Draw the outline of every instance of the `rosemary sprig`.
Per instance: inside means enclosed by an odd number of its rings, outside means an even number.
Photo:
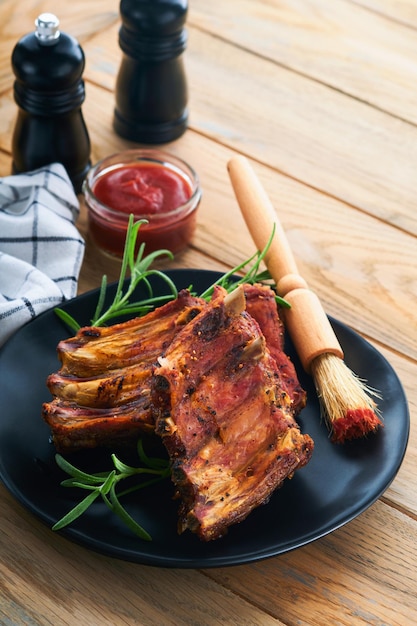
[[[91,322],[91,326],[101,326],[115,317],[125,315],[143,315],[162,303],[177,297],[178,293],[176,286],[168,275],[159,270],[150,267],[158,257],[167,256],[173,260],[173,254],[167,249],[158,250],[144,256],[145,244],[141,243],[135,257],[135,252],[138,232],[142,224],[146,223],[146,219],[134,222],[134,217],[131,213],[129,219],[120,274],[114,298],[109,307],[103,312],[107,290],[107,276],[103,275],[96,309]],[[149,276],[158,276],[168,285],[169,294],[154,298],[152,287],[149,280]],[[80,328],[80,324],[69,314],[57,307],[55,313],[75,332]],[[140,282],[147,288],[148,297],[138,302],[128,302]],[[128,270],[130,275],[129,284],[124,294],[123,290]]]
[[[220,285],[229,292],[241,284],[251,284],[269,281],[273,280],[268,270],[260,270],[260,266],[267,253],[273,239],[275,231],[275,223],[273,229],[264,250],[255,252],[251,257],[228,272],[223,275],[202,293],[200,297],[208,301],[211,297],[215,286]],[[275,294],[276,303],[285,308],[290,308],[290,304],[286,300]],[[240,279],[236,280],[236,274],[249,266],[245,273]]]
[[[115,317],[125,315],[143,315],[152,310],[159,305],[176,298],[178,294],[177,288],[171,278],[162,271],[150,268],[158,257],[165,255],[172,259],[174,255],[168,250],[162,249],[144,256],[145,243],[141,244],[135,259],[135,251],[138,232],[141,226],[146,220],[133,221],[134,217],[130,214],[121,269],[116,291],[112,304],[103,312],[107,288],[107,276],[103,275],[96,309],[91,322],[91,326],[101,326]],[[223,275],[199,296],[207,301],[210,300],[215,285],[221,285],[229,292],[241,284],[271,281],[271,276],[268,270],[261,270],[260,266],[267,253],[274,236],[275,225],[264,250],[255,252],[252,256]],[[169,294],[154,297],[149,277],[153,275],[160,277],[169,286]],[[80,325],[68,312],[56,307],[55,312],[62,321],[74,332],[79,331]],[[142,282],[148,291],[148,297],[136,302],[128,302],[136,288]],[[280,306],[290,308],[289,302],[275,294],[275,299]],[[130,279],[127,290],[123,293],[124,285],[128,269],[130,270]],[[245,273],[240,279],[236,280],[236,274],[246,269]]]
[[[150,534],[139,524],[133,519],[120,502],[120,498],[127,494],[154,484],[170,476],[169,460],[154,457],[150,457],[145,453],[142,440],[138,440],[137,451],[142,466],[133,467],[124,463],[113,453],[111,457],[114,469],[109,471],[90,474],[78,469],[59,454],[55,455],[56,463],[60,468],[71,477],[62,481],[61,485],[65,487],[75,487],[89,491],[88,495],[58,521],[51,528],[56,531],[67,526],[79,518],[100,496],[110,510],[114,513],[140,538],[148,541],[152,540]],[[117,485],[125,479],[144,475],[152,476],[148,480],[139,482],[119,494],[116,491]]]

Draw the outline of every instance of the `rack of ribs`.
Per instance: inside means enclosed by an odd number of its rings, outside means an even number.
[[[274,491],[309,461],[314,447],[312,439],[301,431],[294,417],[305,403],[305,395],[299,384],[292,364],[283,352],[282,330],[272,293],[270,289],[257,286],[253,288],[238,288],[230,295],[221,287],[216,288],[211,302],[176,335],[162,356],[151,380],[151,392],[156,432],[161,436],[170,457],[172,479],[180,499],[179,518],[179,532],[189,529],[206,542],[224,536],[230,526],[243,520],[256,507],[268,501]],[[260,326],[267,335],[275,329],[278,334],[271,337],[271,350]]]
[[[246,285],[229,294],[221,287],[216,287],[210,304],[193,296],[186,290],[180,291],[178,298],[142,317],[105,328],[83,327],[74,337],[60,342],[57,351],[62,366],[58,372],[50,375],[46,381],[54,400],[43,405],[43,417],[50,427],[55,448],[63,454],[86,448],[134,445],[142,434],[160,435],[170,457],[172,478],[181,501],[179,513],[179,532],[190,529],[206,542],[223,536],[231,525],[241,521],[256,507],[268,501],[272,493],[309,461],[314,445],[310,437],[301,433],[295,418],[306,402],[306,395],[299,383],[293,364],[284,351],[284,329],[278,314],[274,293],[268,286]]]
[[[59,343],[57,349],[58,358],[61,362],[61,369],[47,378],[47,385],[53,397],[51,402],[43,403],[42,416],[51,429],[52,440],[58,452],[67,453],[86,448],[105,447],[115,447],[137,441],[141,435],[154,432],[154,422],[150,397],[150,382],[157,359],[167,348],[176,334],[196,315],[206,306],[206,302],[191,295],[186,289],[179,293],[178,298],[141,317],[107,327],[85,327],[80,329],[75,336]]]

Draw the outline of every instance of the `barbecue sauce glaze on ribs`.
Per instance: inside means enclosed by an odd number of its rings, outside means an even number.
[[[270,351],[260,326],[267,332],[279,324],[275,301],[271,319],[271,302],[262,287],[246,290],[249,309],[259,319],[260,324],[245,309],[244,289],[240,288],[231,296],[218,286],[209,306],[205,308],[176,335],[155,370],[151,385],[156,431],[162,438],[171,460],[172,478],[180,497],[179,532],[189,529],[205,541],[217,539],[225,534],[229,526],[245,519],[254,508],[266,502],[282,482],[310,460],[314,444],[310,437],[301,433],[294,416],[305,403],[305,394],[300,388],[292,365],[282,352],[282,328],[279,340]],[[270,301],[266,308],[260,307],[262,297]]]
[[[178,298],[142,317],[104,328],[92,327],[81,328],[74,337],[60,342],[57,348],[58,357],[61,362],[61,369],[47,378],[47,385],[54,399],[43,405],[42,414],[51,429],[53,442],[58,452],[67,453],[86,448],[111,447],[137,442],[138,438],[145,433],[154,433],[154,422],[150,397],[150,384],[153,368],[158,358],[167,348],[176,334],[207,304],[204,300],[192,296],[186,289],[179,293]]]
[[[296,417],[306,404],[306,393],[299,383],[295,368],[293,363],[285,352],[284,348],[285,332],[284,325],[278,313],[274,291],[269,287],[258,284],[254,285],[245,284],[244,289],[246,301],[246,310],[259,324],[261,331],[265,338],[267,346],[278,367],[283,388],[287,391],[292,403],[292,408]]]
[[[57,349],[62,368],[46,380],[54,400],[43,405],[43,417],[50,427],[55,448],[63,454],[87,448],[110,447],[136,443],[139,437],[147,433],[161,436],[171,460],[172,478],[181,499],[179,530],[189,529],[206,542],[225,535],[229,526],[242,520],[257,506],[267,501],[275,489],[310,459],[314,444],[309,436],[301,434],[295,418],[306,402],[306,396],[298,381],[294,366],[284,351],[284,329],[278,313],[273,291],[269,287],[244,285],[229,296],[221,287],[216,288],[212,301],[208,304],[185,290],[173,301],[140,318],[106,328],[84,327],[74,337],[60,342]]]

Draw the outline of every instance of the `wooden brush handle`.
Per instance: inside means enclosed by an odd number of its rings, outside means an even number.
[[[330,353],[343,359],[343,352],[318,298],[308,287],[306,282],[300,275],[293,255],[284,231],[272,204],[255,173],[246,158],[242,156],[235,156],[228,163],[229,174],[236,197],[246,223],[258,250],[263,250],[268,242],[275,224],[274,237],[265,258],[265,263],[276,284],[278,294],[290,303],[291,309],[284,309],[285,322],[304,369],[309,373],[311,362],[319,355]]]

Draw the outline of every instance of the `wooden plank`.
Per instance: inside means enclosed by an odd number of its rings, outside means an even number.
[[[398,22],[410,28],[417,28],[417,6],[414,0],[401,0],[401,3],[396,0],[350,0],[354,3],[364,7],[393,21]]]
[[[417,545],[417,523],[379,502],[358,518],[332,534],[310,545],[278,558],[230,569],[207,570],[206,575],[238,593],[256,602],[269,614],[280,617],[285,623],[315,626],[326,624],[337,624],[341,626],[365,626],[387,624],[391,626],[405,626],[414,624],[417,613],[417,597],[415,593]]]
[[[417,230],[416,198],[414,192],[414,163],[417,157],[417,129],[411,125],[391,117],[357,101],[291,72],[201,33],[192,33],[188,63],[193,88],[191,100],[192,126],[197,130],[291,176],[414,234]]]
[[[266,58],[399,117],[413,122],[417,122],[417,97],[414,87],[417,74],[417,39],[413,30],[395,20],[379,14],[383,7],[380,2],[373,4],[375,11],[370,11],[359,2],[330,2],[323,0],[293,2],[289,0],[282,2],[261,2],[254,0],[231,0],[227,3],[216,0],[209,5],[202,0],[197,0],[191,4],[189,23]],[[391,5],[390,17],[402,14],[397,1],[395,8]]]
[[[377,343],[375,346],[389,362],[397,373],[405,392],[409,408],[410,416],[410,434],[407,449],[401,466],[397,475],[391,485],[383,496],[383,500],[392,504],[399,509],[409,513],[413,516],[417,518],[417,485],[414,478],[417,465],[417,391],[415,383],[417,376],[417,363],[404,358],[395,352],[388,349],[381,348]]]

